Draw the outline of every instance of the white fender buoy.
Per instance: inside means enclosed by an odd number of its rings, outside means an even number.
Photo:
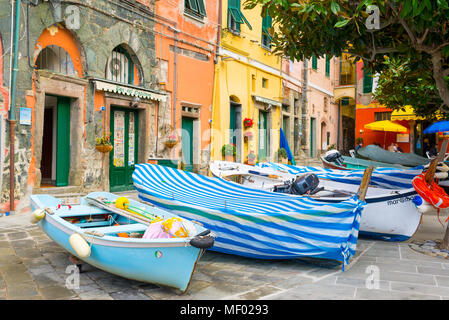
[[[422,214],[435,210],[435,207],[431,204],[423,199],[422,198],[422,197],[417,195],[417,196],[414,197],[413,202],[416,206],[417,210]]]
[[[76,233],[73,233],[69,238],[69,240],[70,244],[80,258],[85,258],[89,257],[91,253],[91,249],[89,244],[87,242],[80,234]]]
[[[45,211],[41,209],[37,209],[32,212],[31,219],[30,219],[32,223],[36,224],[37,223],[45,217]]]

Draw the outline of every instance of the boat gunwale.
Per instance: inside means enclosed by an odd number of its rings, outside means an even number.
[[[86,231],[96,231],[96,227],[83,229],[72,224],[56,214],[50,214],[46,213],[44,220],[70,236],[71,234],[76,233],[82,235],[85,240],[93,244],[109,246],[124,247],[148,248],[161,247],[183,247],[192,246],[189,242],[204,230],[198,230],[195,236],[183,238],[166,238],[154,239],[132,238],[127,238],[109,235],[108,233],[98,236],[90,233],[86,233]],[[31,200],[36,208],[44,209],[32,199]],[[197,225],[205,230],[206,230],[203,226]],[[144,227],[146,225],[139,223]]]

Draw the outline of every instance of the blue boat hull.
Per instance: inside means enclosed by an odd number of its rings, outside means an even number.
[[[89,264],[107,272],[129,279],[176,288],[184,292],[188,287],[197,262],[204,250],[188,245],[179,245],[168,244],[163,241],[152,243],[146,239],[139,242],[134,239],[115,237],[114,242],[107,239],[112,237],[100,237],[87,235],[83,236],[91,246],[91,254],[86,258],[79,257],[69,242],[69,237],[78,231],[60,221],[56,214],[52,215],[47,214],[45,218],[38,222],[39,227],[54,241],[72,255]],[[33,211],[38,207],[32,206]]]

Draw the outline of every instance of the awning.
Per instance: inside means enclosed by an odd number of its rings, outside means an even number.
[[[155,100],[165,102],[167,98],[167,96],[163,94],[154,92],[150,90],[128,85],[115,83],[116,82],[110,82],[106,80],[101,80],[93,79],[95,86],[96,90],[104,91],[109,92],[131,96],[140,98],[145,99]]]
[[[398,110],[394,110],[391,115],[391,119],[392,121],[397,120],[425,120],[425,118],[423,117],[416,116],[414,112],[413,108],[411,105],[407,105],[402,109]]]
[[[263,97],[254,95],[253,96],[255,100],[256,101],[270,105],[272,105],[280,107],[282,106],[282,102],[278,101]]]

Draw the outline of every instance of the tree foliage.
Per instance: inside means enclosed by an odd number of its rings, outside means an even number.
[[[438,94],[438,91],[431,75],[431,66],[423,60],[413,61],[409,59],[385,57],[385,61],[383,63],[385,67],[379,77],[374,97],[378,102],[391,108],[396,110],[401,109],[407,105],[412,105],[416,115],[425,117],[429,119],[434,119],[439,112],[442,101]]]
[[[384,55],[413,63],[423,60],[430,69],[425,69],[433,81],[441,103],[449,107],[449,89],[445,80],[449,73],[449,0],[391,0],[387,1],[365,0],[359,1],[337,0],[245,0],[245,7],[250,9],[258,5],[263,5],[263,14],[268,13],[273,19],[272,33],[274,52],[298,61],[308,59],[313,55],[320,57],[326,55],[340,56],[344,53],[350,53],[358,59],[363,59],[365,67],[373,72],[380,72],[389,67],[384,63]],[[370,10],[372,5],[379,9],[379,28],[372,29],[369,23],[376,11]]]

